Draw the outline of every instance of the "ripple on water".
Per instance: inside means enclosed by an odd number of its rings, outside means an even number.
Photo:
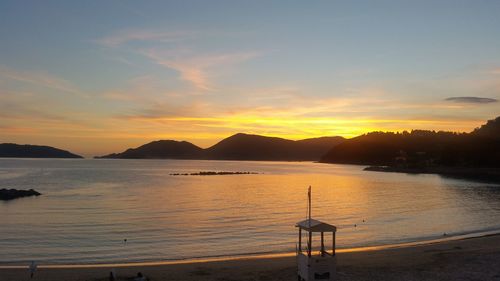
[[[306,217],[306,192],[309,185],[313,185],[313,217],[338,225],[337,246],[343,248],[397,243],[439,238],[445,233],[453,235],[500,229],[500,189],[498,185],[443,178],[435,175],[386,174],[362,171],[362,166],[308,163],[160,160],[30,160],[0,159],[0,185],[25,189],[34,188],[45,194],[37,198],[28,198],[0,203],[1,222],[0,235],[0,264],[25,263],[34,259],[41,263],[107,263],[147,261],[291,251],[295,249],[296,230],[294,224]],[[209,171],[250,171],[260,173],[255,175],[233,175],[206,177],[173,177],[171,173]]]

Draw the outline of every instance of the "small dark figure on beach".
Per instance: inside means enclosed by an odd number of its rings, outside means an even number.
[[[33,278],[35,272],[37,268],[37,266],[35,262],[33,261],[32,261],[29,267],[30,273],[30,278]]]
[[[115,281],[115,278],[113,272],[111,271],[109,275],[109,281]]]
[[[146,279],[140,271],[139,273],[138,271],[137,276],[134,280],[135,281],[146,281]]]

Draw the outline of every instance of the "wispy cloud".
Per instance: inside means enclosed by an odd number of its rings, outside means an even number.
[[[246,105],[233,103],[223,104],[214,102],[210,103],[186,104],[181,107],[168,107],[168,105],[160,105],[148,110],[139,110],[134,113],[117,116],[126,123],[155,128],[166,128],[162,131],[178,132],[181,127],[187,139],[197,139],[199,134],[209,132],[219,135],[219,138],[238,132],[242,132],[272,135],[297,139],[325,135],[341,135],[347,137],[351,137],[371,131],[378,130],[398,131],[416,129],[425,129],[463,131],[468,131],[480,124],[480,120],[462,111],[460,119],[453,113],[455,109],[446,104],[420,103],[405,103],[396,99],[382,98],[376,95],[380,90],[367,90],[362,96],[338,98],[328,97],[311,99],[301,95],[299,89],[292,87],[278,87],[274,89],[263,89],[262,93],[279,93],[278,103],[274,103],[249,101]],[[401,114],[402,109],[406,114]],[[281,99],[283,92],[285,97]]]
[[[65,92],[74,93],[78,93],[78,91],[74,85],[68,81],[64,79],[42,72],[17,71],[0,65],[0,79],[2,78],[21,82],[58,90]]]
[[[470,97],[451,97],[444,99],[447,101],[459,103],[478,104],[482,104],[495,103],[499,100],[492,98],[474,97],[468,96]]]
[[[495,67],[493,68],[488,68],[485,72],[486,74],[499,75],[500,75],[500,67]]]
[[[203,91],[210,91],[216,89],[209,78],[209,73],[214,70],[244,62],[253,58],[260,56],[261,54],[257,52],[242,52],[219,54],[210,54],[206,55],[196,54],[188,50],[183,49],[179,50],[164,50],[153,49],[142,52],[145,55],[156,63],[179,72],[182,79],[192,84],[197,89]]]
[[[19,122],[28,120],[35,121],[38,125],[43,122],[69,122],[71,118],[63,114],[57,113],[55,109],[51,110],[45,109],[45,104],[43,104],[44,97],[35,96],[29,93],[15,92],[0,90],[0,124],[2,123],[15,124]],[[53,105],[61,105],[56,101],[51,101]]]
[[[37,129],[32,127],[28,127],[10,126],[6,126],[0,125],[0,131],[4,133],[5,134],[19,135],[28,134],[32,134],[38,131],[37,130]]]
[[[130,29],[119,31],[106,37],[94,40],[93,41],[103,46],[119,50],[125,50],[129,53],[143,55],[154,63],[179,72],[180,79],[189,83],[199,92],[213,91],[217,88],[212,78],[216,73],[220,73],[221,68],[230,66],[241,63],[261,55],[261,53],[252,51],[215,51],[211,52],[201,51],[195,51],[202,38],[208,38],[234,36],[234,34],[228,34],[218,31],[209,31],[169,30],[169,31],[142,29]],[[125,58],[121,57],[123,62],[129,62]]]
[[[109,100],[116,101],[129,102],[136,106],[155,102],[159,99],[172,97],[172,94],[168,91],[168,87],[166,87],[164,81],[153,75],[142,75],[133,78],[121,84],[118,88],[105,91],[101,93],[101,97]]]
[[[191,31],[160,31],[156,30],[136,29],[131,29],[129,30],[125,30],[119,31],[109,36],[94,40],[97,43],[107,47],[117,47],[124,44],[131,42],[138,41],[153,41],[166,43],[179,41],[191,38],[197,34],[197,32]]]
[[[198,134],[208,132],[219,132],[220,137],[238,132],[266,134],[297,139],[330,135],[340,135],[346,137],[353,137],[367,132],[380,130],[399,131],[415,129],[428,129],[462,131],[468,131],[481,122],[477,120],[462,120],[458,123],[456,119],[435,119],[431,118],[415,119],[373,117],[345,118],[318,117],[288,118],[284,116],[255,116],[243,114],[234,114],[230,115],[221,115],[213,117],[165,117],[161,118],[141,117],[135,117],[128,122],[136,123],[152,122],[156,127],[183,128],[190,130],[185,134],[185,138],[195,138]]]

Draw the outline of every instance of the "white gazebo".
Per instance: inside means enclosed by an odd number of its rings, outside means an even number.
[[[311,211],[310,194],[310,188],[309,190],[309,218],[299,222],[295,225],[299,230],[299,234],[297,248],[298,280],[301,281],[326,280],[331,281],[336,279],[336,260],[335,249],[336,227],[332,225],[310,218]],[[320,246],[318,250],[313,250],[313,234],[316,235],[320,234]],[[330,234],[331,232],[331,249],[325,244],[325,233]],[[303,248],[302,241],[303,231],[305,232],[307,241],[305,249]]]

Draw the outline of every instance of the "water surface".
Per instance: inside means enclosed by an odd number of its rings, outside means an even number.
[[[0,159],[0,188],[33,189],[42,192],[43,196],[0,202],[0,264],[24,264],[32,260],[45,264],[101,263],[136,262],[249,254],[289,252],[295,249],[296,230],[293,225],[306,217],[307,186],[313,186],[313,217],[334,224],[338,227],[337,246],[343,248],[391,244],[439,238],[445,233],[453,235],[500,229],[500,185],[445,178],[437,175],[414,175],[362,171],[363,166],[337,165],[303,162],[255,162],[178,160]],[[247,171],[261,173],[256,175],[192,176],[171,176],[170,173],[192,173],[200,171]]]

